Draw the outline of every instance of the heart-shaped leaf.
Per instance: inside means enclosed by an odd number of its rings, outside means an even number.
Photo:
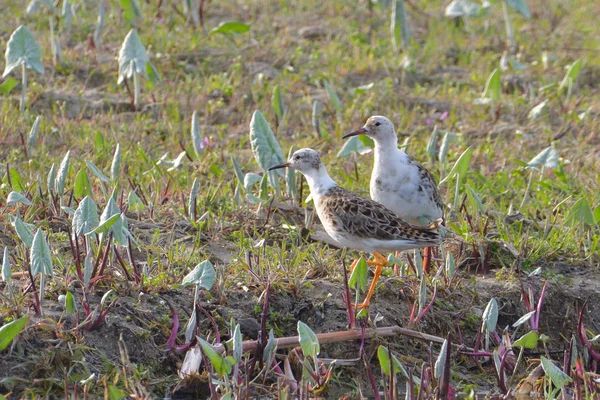
[[[209,260],[206,260],[196,265],[194,269],[184,277],[182,281],[182,285],[186,285],[195,284],[204,289],[209,290],[211,289],[216,279],[216,272],[212,264]]]
[[[541,167],[548,169],[553,169],[558,168],[559,155],[557,151],[554,147],[550,146],[536,155],[534,158],[527,163],[528,167],[534,168]]]
[[[24,64],[27,68],[32,69],[44,75],[44,68],[41,59],[41,50],[33,35],[26,26],[21,25],[12,33],[7,44],[5,55],[6,66],[3,75],[4,78],[14,69],[19,67]]]
[[[72,227],[73,233],[78,236],[82,235],[86,235],[91,232],[97,227],[99,223],[97,206],[90,196],[86,196],[80,203],[73,216]]]
[[[149,60],[144,46],[136,30],[132,29],[125,38],[120,49],[118,58],[119,66],[119,73],[118,84],[121,84],[125,78],[131,78],[135,72],[142,75],[146,76],[146,64]]]
[[[52,275],[52,260],[49,246],[44,233],[40,228],[35,233],[30,251],[31,268],[31,272],[34,277],[39,274]]]

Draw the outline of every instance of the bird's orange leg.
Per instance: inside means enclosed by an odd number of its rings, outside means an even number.
[[[423,257],[423,270],[424,274],[428,275],[431,268],[432,260],[432,252],[433,248],[431,247],[426,247],[424,248]]]
[[[387,260],[384,256],[375,251],[373,255],[375,259],[368,264],[376,267],[374,272],[374,276],[371,284],[367,293],[365,300],[360,304],[356,305],[357,308],[360,309],[368,308],[371,298],[374,293],[375,288],[378,280],[382,273],[383,267],[387,265]]]

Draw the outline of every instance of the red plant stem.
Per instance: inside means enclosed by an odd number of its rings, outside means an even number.
[[[367,374],[369,381],[370,384],[373,390],[375,400],[380,400],[381,398],[378,391],[376,382],[371,369],[369,366],[367,359],[366,361],[366,356],[367,355],[363,354],[363,361],[365,365],[365,370]]]
[[[346,304],[346,310],[348,318],[348,327],[351,329],[356,327],[356,321],[354,311],[351,302],[350,298],[350,294],[348,282],[348,277],[345,263],[344,259],[342,263],[343,264],[344,282],[344,294],[343,298]]]
[[[179,320],[177,311],[169,300],[161,296],[161,297],[167,304],[172,314],[173,322],[171,333],[169,337],[165,346],[167,350],[172,350],[174,347],[177,334],[179,327]]]
[[[587,302],[583,304],[580,312],[578,322],[578,335],[581,342],[587,349],[590,355],[594,361],[600,361],[600,354],[593,350],[592,345],[589,341],[583,323],[583,317],[587,304]]]
[[[103,273],[108,260],[108,257],[110,250],[113,236],[111,231],[108,237],[108,239],[102,259],[99,271],[94,270],[92,276],[92,277],[105,275]],[[96,276],[96,272],[98,272],[97,274]]]
[[[28,268],[28,272],[31,282],[31,286],[33,290],[34,302],[34,306],[36,313],[41,315],[41,311],[40,300],[39,298],[37,289],[35,285],[35,281],[33,276],[31,272],[31,268]]]
[[[541,314],[541,310],[546,290],[548,282],[548,280],[546,280],[542,289],[538,302],[537,306],[536,311],[532,318],[535,321],[532,321],[532,330],[537,331],[539,326],[539,319]]]
[[[210,313],[209,313],[203,308],[199,302],[197,302],[196,305],[197,309],[198,309],[208,318],[211,323],[213,327],[215,335],[215,339],[217,343],[221,343],[220,335],[217,323],[216,322]]]
[[[113,250],[116,256],[118,263],[121,267],[124,272],[125,275],[128,282],[131,281],[131,277],[125,265],[123,260],[116,247],[116,245],[113,245]]]

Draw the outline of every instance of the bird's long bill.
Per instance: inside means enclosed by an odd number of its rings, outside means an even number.
[[[342,139],[344,139],[355,136],[363,134],[365,134],[368,132],[366,128],[364,127],[343,136]]]
[[[285,163],[269,168],[269,171],[272,171],[278,169],[289,167],[289,162],[285,162]]]

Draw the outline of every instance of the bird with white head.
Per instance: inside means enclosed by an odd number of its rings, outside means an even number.
[[[374,277],[364,302],[357,307],[362,308],[368,307],[378,279],[387,260],[381,253],[386,253],[435,245],[440,243],[439,226],[441,220],[434,221],[429,227],[415,227],[405,222],[392,211],[377,202],[338,186],[329,175],[317,152],[306,147],[295,152],[287,162],[270,168],[270,170],[288,167],[301,172],[307,180],[317,213],[325,230],[340,246],[372,253],[376,259],[367,263],[376,267]],[[351,269],[355,267],[359,259],[353,262]]]

